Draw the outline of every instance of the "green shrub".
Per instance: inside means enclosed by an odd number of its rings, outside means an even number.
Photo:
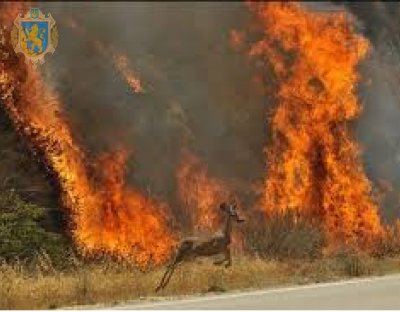
[[[21,259],[31,259],[39,253],[45,253],[57,262],[61,261],[66,252],[66,243],[64,238],[59,234],[48,232],[41,226],[40,222],[45,214],[45,208],[37,205],[28,203],[24,201],[13,191],[0,192],[0,257],[6,260]]]

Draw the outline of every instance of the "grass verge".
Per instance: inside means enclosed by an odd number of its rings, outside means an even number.
[[[123,301],[155,297],[155,288],[163,273],[163,269],[145,272],[110,261],[99,263],[86,264],[78,263],[72,270],[64,271],[54,269],[50,264],[42,261],[30,268],[21,264],[8,264],[4,263],[0,265],[0,309],[52,309],[82,305],[99,304],[112,305]],[[379,275],[400,272],[400,258],[396,257],[376,259],[355,253],[341,253],[331,257],[312,261],[296,260],[276,261],[244,256],[236,256],[232,267],[228,269],[212,265],[211,260],[198,263],[187,263],[178,268],[168,287],[156,295],[163,297],[179,296],[238,290],[245,290],[265,288],[288,285],[296,285],[319,282],[324,282],[369,275]]]

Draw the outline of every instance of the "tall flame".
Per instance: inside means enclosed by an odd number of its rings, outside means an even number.
[[[227,198],[229,194],[227,187],[218,179],[211,177],[207,169],[195,155],[188,148],[182,148],[181,155],[181,161],[177,171],[178,191],[178,196],[183,207],[188,210],[187,213],[191,218],[192,227],[194,231],[206,231],[204,230],[214,231],[221,226],[221,212],[218,205]]]
[[[109,155],[102,156],[96,168],[90,167],[84,153],[76,143],[71,133],[68,123],[60,116],[61,108],[60,99],[41,78],[40,74],[23,64],[23,56],[19,60],[9,44],[0,49],[9,53],[9,59],[2,62],[0,66],[1,74],[0,78],[2,101],[3,106],[20,133],[28,142],[34,152],[40,155],[57,180],[61,190],[62,202],[72,216],[72,229],[75,240],[85,253],[105,252],[134,261],[143,265],[151,261],[157,264],[169,257],[171,246],[176,242],[167,225],[166,207],[134,190],[128,188],[124,182],[124,169],[127,153],[122,148]],[[0,15],[0,23],[11,29],[12,23],[18,13],[24,13],[29,9],[27,4],[2,4]],[[95,178],[91,171],[97,171],[99,178]]]
[[[97,176],[96,189],[94,206],[84,208],[77,217],[77,239],[80,245],[85,247],[85,251],[89,253],[103,251],[127,258],[134,257],[136,262],[143,264],[151,260],[158,263],[164,260],[170,253],[170,249],[174,242],[173,237],[168,231],[165,225],[167,207],[147,197],[136,191],[126,187],[124,183],[125,165],[128,155],[124,149],[119,149],[114,153],[101,155],[96,167]]]
[[[262,38],[249,48],[249,56],[260,58],[266,68],[272,68],[276,80],[275,109],[271,120],[272,142],[266,149],[266,155],[268,171],[265,186],[264,210],[268,213],[275,211],[283,212],[293,210],[310,217],[320,219],[324,222],[329,245],[334,246],[345,243],[367,248],[371,245],[376,237],[382,234],[382,228],[375,203],[371,196],[371,187],[362,167],[359,149],[349,130],[350,123],[359,116],[361,109],[356,93],[358,79],[357,66],[366,54],[369,46],[367,40],[354,32],[349,16],[342,12],[337,13],[324,13],[305,10],[299,3],[249,3],[248,5],[261,27]]]
[[[371,193],[371,185],[363,170],[359,148],[351,134],[350,125],[362,112],[356,93],[358,79],[357,66],[368,52],[369,44],[364,38],[354,32],[350,18],[345,13],[324,13],[307,11],[298,3],[248,3],[261,29],[261,39],[249,48],[249,57],[260,59],[264,72],[270,67],[274,75],[272,81],[276,106],[271,119],[272,142],[266,149],[267,174],[264,188],[263,209],[266,213],[294,211],[310,218],[321,220],[325,227],[329,245],[333,247],[343,244],[353,245],[367,249],[371,247],[375,239],[385,233],[377,212],[377,205]],[[74,138],[68,123],[62,116],[62,103],[58,96],[42,79],[38,72],[33,71],[17,58],[11,46],[5,46],[0,52],[8,52],[11,57],[0,64],[0,81],[2,104],[19,132],[27,141],[33,150],[46,164],[60,186],[62,203],[71,216],[71,228],[75,241],[85,254],[108,253],[131,260],[143,265],[151,261],[159,264],[168,257],[176,239],[168,225],[169,210],[167,206],[127,186],[125,182],[126,163],[130,153],[122,146],[113,152],[101,155],[94,165],[86,157],[85,153]],[[211,176],[206,167],[188,148],[182,148],[181,161],[176,174],[179,199],[191,220],[194,231],[215,230],[220,226],[221,216],[218,205],[231,194],[225,182]],[[143,92],[141,82],[128,67],[128,58],[117,53],[97,40],[88,38],[100,54],[112,56],[116,68],[135,93]],[[10,28],[18,13],[26,13],[29,9],[28,4],[1,4],[0,23]],[[232,32],[232,43],[240,49],[246,45],[244,32]],[[74,20],[70,20],[68,25],[81,34],[86,31]]]

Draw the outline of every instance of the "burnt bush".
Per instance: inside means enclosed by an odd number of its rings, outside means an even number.
[[[400,221],[396,221],[392,226],[388,226],[386,233],[386,235],[378,240],[373,251],[373,256],[380,258],[389,257],[393,257],[400,256]]]
[[[278,213],[267,217],[262,215],[255,216],[256,221],[248,224],[243,230],[244,250],[251,254],[262,258],[275,259],[314,259],[320,256],[325,242],[325,238],[321,227],[316,223],[292,213],[280,214]]]
[[[334,253],[332,257],[336,262],[341,270],[346,276],[353,277],[357,277],[370,274],[372,270],[372,260],[370,256],[364,253],[359,250],[347,247],[342,247],[344,248],[339,249]]]

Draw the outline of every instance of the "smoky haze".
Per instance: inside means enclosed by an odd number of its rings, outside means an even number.
[[[43,13],[50,12],[56,21],[60,36],[56,54],[47,60],[43,69],[60,94],[66,114],[75,135],[92,157],[121,145],[132,151],[128,167],[128,179],[131,184],[166,201],[174,208],[176,201],[176,168],[179,163],[181,146],[186,145],[205,164],[212,176],[229,181],[236,185],[250,185],[264,176],[263,146],[265,141],[265,98],[253,87],[250,63],[241,55],[233,50],[230,41],[230,29],[247,25],[248,12],[242,3],[43,3],[40,7]],[[94,39],[122,54],[126,54],[129,61],[128,66],[141,80],[144,90],[143,94],[127,94],[128,86],[112,65],[112,55],[104,56],[91,44]],[[84,35],[68,26],[70,16],[86,31]]]
[[[399,34],[400,22],[400,4],[396,2],[351,2],[343,4],[357,17],[361,24],[363,34],[369,39],[372,45],[371,53],[360,69],[365,82],[360,85],[360,95],[364,108],[364,112],[356,125],[356,134],[364,150],[364,163],[369,176],[377,186],[383,181],[389,182],[392,187],[386,190],[386,195],[382,205],[383,215],[386,219],[392,219],[400,215],[399,201],[400,189],[400,70],[400,38]]]
[[[179,204],[176,198],[176,169],[179,162],[181,146],[186,145],[205,164],[212,176],[224,180],[235,190],[244,194],[255,184],[263,181],[266,172],[263,150],[267,137],[266,111],[268,103],[261,89],[253,82],[254,66],[240,53],[235,52],[230,43],[230,30],[248,27],[250,14],[243,4],[235,2],[207,3],[143,3],[139,2],[125,3],[45,3],[38,5],[44,14],[51,13],[57,23],[60,38],[53,58],[46,57],[46,64],[41,68],[61,96],[65,113],[76,137],[86,149],[91,158],[122,145],[132,151],[128,166],[128,180],[130,184],[167,202],[177,213]],[[388,39],[393,31],[387,16],[383,17],[381,10],[387,11],[386,7],[362,15],[368,3],[352,6],[342,3],[357,17],[365,34],[372,42],[375,49],[361,69],[363,74],[372,79],[372,86],[364,83],[360,86],[360,94],[365,105],[364,113],[356,125],[356,133],[364,150],[364,161],[367,172],[375,183],[384,178],[393,184],[394,189],[388,193],[383,214],[389,219],[399,214],[398,202],[400,187],[399,171],[400,133],[399,91],[387,82],[386,71],[392,71],[394,79],[399,79],[400,75],[392,65],[396,56],[389,56],[390,45]],[[112,56],[102,55],[93,44],[94,39],[128,58],[128,66],[141,80],[144,90],[143,94],[127,94],[128,86],[113,65]],[[71,17],[84,29],[84,33],[72,29],[68,21]],[[384,38],[371,26],[381,22]],[[389,18],[398,19],[398,14]]]

